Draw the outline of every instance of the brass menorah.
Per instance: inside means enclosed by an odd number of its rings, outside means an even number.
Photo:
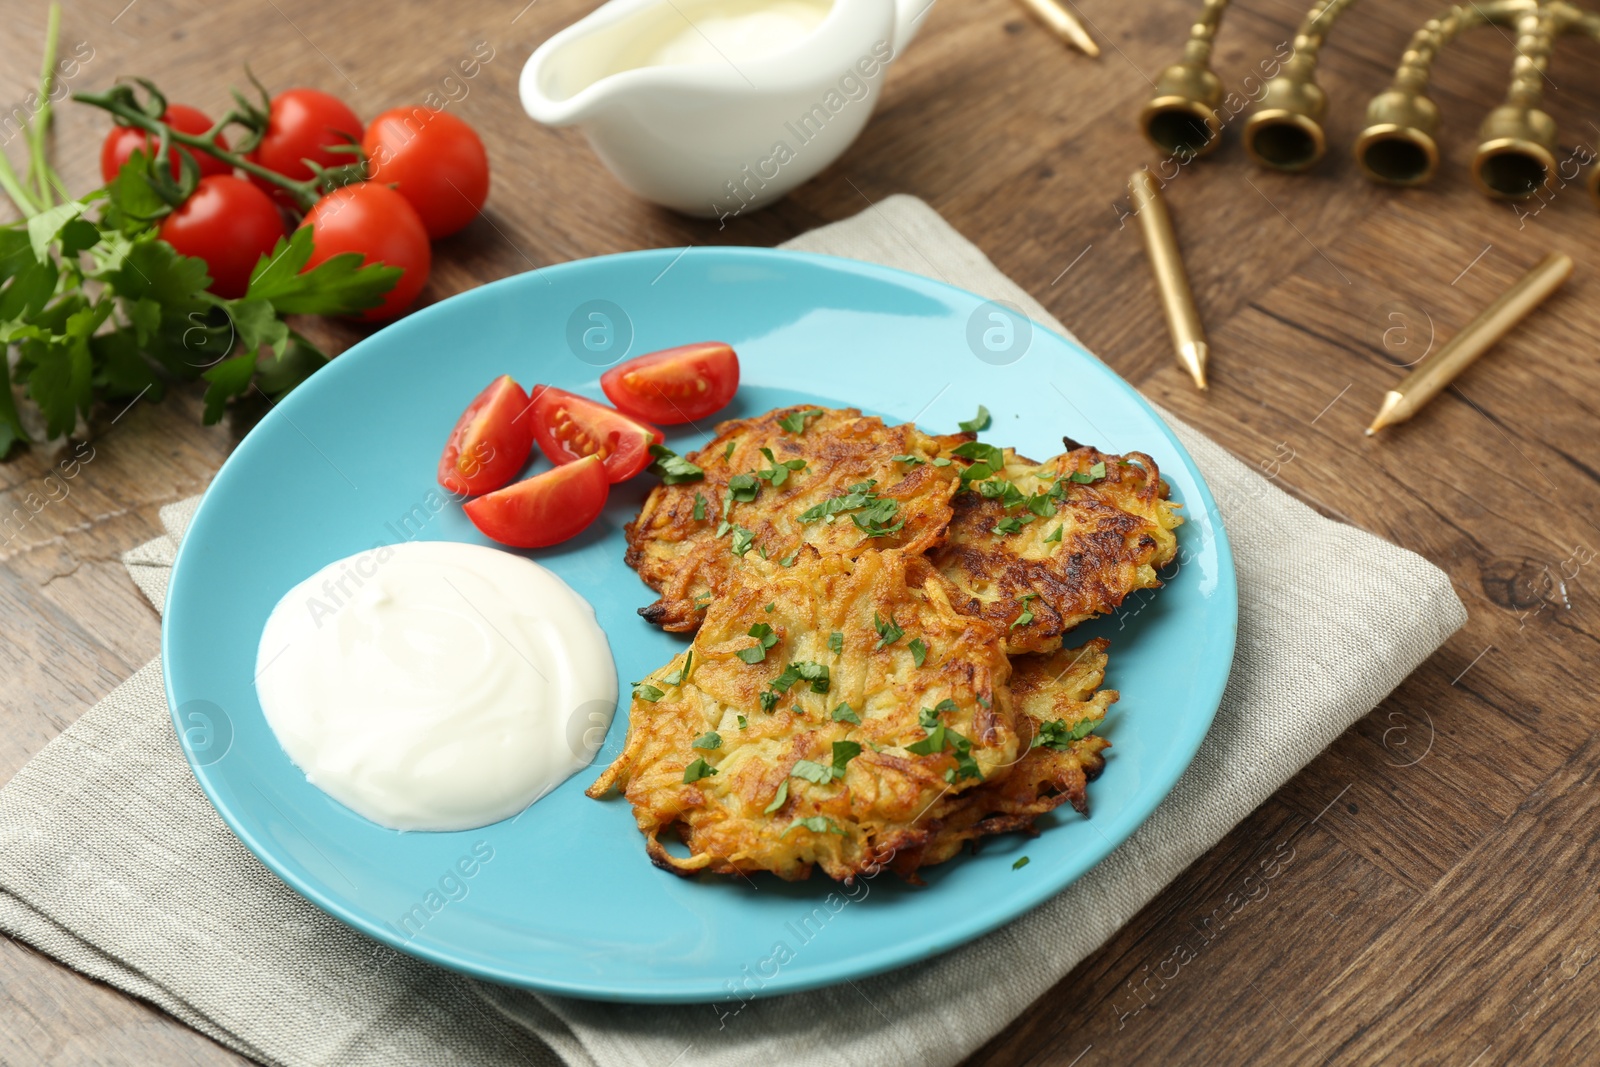
[[[1439,109],[1427,94],[1432,67],[1440,52],[1468,29],[1494,24],[1514,32],[1516,56],[1505,101],[1483,120],[1471,169],[1475,183],[1486,196],[1515,201],[1532,196],[1556,176],[1558,133],[1554,120],[1542,109],[1543,83],[1557,40],[1568,35],[1584,35],[1600,40],[1600,15],[1563,0],[1472,0],[1450,6],[1428,20],[1412,37],[1390,87],[1372,100],[1354,151],[1362,172],[1375,181],[1401,186],[1420,185],[1432,179],[1439,165]],[[1242,131],[1247,152],[1262,167],[1297,173],[1315,166],[1327,149],[1322,123],[1329,103],[1316,78],[1321,48],[1329,31],[1355,0],[1318,0],[1298,29],[1291,54],[1265,86]],[[1226,121],[1223,83],[1210,66],[1213,43],[1230,0],[1205,0],[1201,17],[1193,24],[1182,61],[1162,72],[1156,96],[1141,113],[1141,125],[1148,140],[1183,163],[1211,152],[1220,141]],[[1600,164],[1589,173],[1589,189],[1600,204]]]

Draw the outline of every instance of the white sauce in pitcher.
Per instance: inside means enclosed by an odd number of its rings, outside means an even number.
[[[811,34],[828,14],[832,4],[801,0],[770,0],[760,5],[728,4],[724,10],[697,8],[688,11],[682,27],[661,42],[643,65],[658,66],[729,63],[740,65],[759,61],[790,48]]]
[[[384,826],[405,830],[457,830],[481,826],[515,815],[587,764],[602,742],[617,701],[617,683],[611,652],[590,605],[552,572],[520,556],[483,546],[444,542],[411,542],[377,549],[330,564],[286,593],[267,621],[258,650],[256,688],[266,719],[289,756],[314,784],[348,807]]]

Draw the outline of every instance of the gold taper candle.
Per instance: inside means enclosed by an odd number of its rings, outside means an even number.
[[[1450,384],[1482,355],[1560,287],[1572,274],[1573,260],[1565,254],[1553,253],[1527,273],[1438,351],[1424,358],[1408,376],[1387,393],[1379,412],[1366,434],[1373,435],[1380,429],[1409,419]]]
[[[1100,49],[1076,15],[1072,13],[1058,0],[1019,0],[1019,2],[1058,36],[1090,57],[1099,58]]]
[[[1200,389],[1207,389],[1206,372],[1209,347],[1181,257],[1171,217],[1154,179],[1146,169],[1135,171],[1129,182],[1132,204],[1140,223],[1178,360],[1187,369]]]

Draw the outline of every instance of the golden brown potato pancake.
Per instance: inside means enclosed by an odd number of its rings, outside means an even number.
[[[914,870],[953,858],[964,843],[987,835],[1017,831],[1032,832],[1035,818],[1068,802],[1079,814],[1088,815],[1087,786],[1104,768],[1103,752],[1111,743],[1089,731],[1099,725],[1119,693],[1101,689],[1107,664],[1107,640],[1097,638],[1076,649],[1013,657],[1010,687],[1021,758],[1004,772],[990,776],[981,786],[943,801],[928,812],[935,834],[925,845],[900,852],[889,866],[898,873],[915,881]]]
[[[1040,464],[1003,449],[1004,463],[990,462],[995,477],[973,480],[953,500],[955,514],[945,540],[928,554],[931,562],[953,587],[948,597],[959,612],[985,618],[1004,629],[1009,653],[1051,652],[1060,646],[1062,635],[1084,621],[1116,609],[1133,591],[1160,586],[1156,571],[1175,557],[1177,542],[1173,531],[1181,523],[1155,462],[1142,452],[1114,455],[1079,446]]]
[[[950,503],[963,462],[936,464],[941,452],[969,439],[969,435],[931,437],[909,424],[889,426],[854,409],[823,409],[801,406],[719,424],[714,440],[684,458],[704,470],[704,479],[656,487],[627,531],[626,561],[661,598],[639,613],[669,631],[690,631],[699,625],[706,607],[747,561],[790,561],[803,543],[824,554],[850,558],[868,549],[901,549],[919,555],[941,539],[952,515]],[[835,509],[829,517],[816,509]]]
[[[1029,743],[1018,730],[1007,683],[1012,671],[998,629],[986,620],[956,614],[939,593],[941,585],[919,555],[898,550],[822,555],[805,545],[790,568],[757,561],[733,572],[728,587],[713,601],[689,651],[645,679],[635,691],[624,751],[588,791],[594,798],[622,787],[655,864],[676,872],[748,873],[766,869],[788,880],[806,878],[815,864],[836,880],[874,871],[937,840],[941,829],[935,809],[1007,772]],[[673,855],[661,839],[671,831],[688,847],[688,856]]]

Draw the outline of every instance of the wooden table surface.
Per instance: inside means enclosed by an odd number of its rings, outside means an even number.
[[[1293,178],[1254,169],[1233,136],[1217,156],[1183,170],[1168,192],[1214,349],[1211,392],[1198,394],[1173,361],[1123,184],[1132,168],[1155,160],[1132,125],[1157,71],[1176,57],[1196,0],[1080,0],[1106,50],[1098,63],[1065,51],[1010,0],[945,0],[891,75],[878,115],[842,161],[774,208],[717,226],[658,211],[620,190],[575,131],[542,129],[524,117],[514,95],[519,67],[535,45],[593,5],[583,0],[327,3],[314,0],[71,0],[62,42],[93,50],[72,88],[99,89],[119,75],[153,75],[175,99],[220,112],[246,61],[270,87],[310,84],[341,94],[365,115],[441,90],[455,63],[486,41],[494,55],[451,107],[483,132],[495,172],[488,216],[436,249],[430,301],[536,266],[641,247],[774,243],[903,191],[924,197],[1130,381],[1318,509],[1417,551],[1447,571],[1471,615],[1466,629],[971,1060],[975,1063],[1428,1063],[1469,1065],[1600,1062],[1595,931],[1600,920],[1600,740],[1593,737],[1597,621],[1590,565],[1600,541],[1600,213],[1579,186],[1549,191],[1537,213],[1487,201],[1472,191],[1466,172],[1477,121],[1504,91],[1512,48],[1498,31],[1482,30],[1444,59],[1435,87],[1446,125],[1443,174],[1432,187],[1397,194],[1362,181],[1348,155],[1365,107],[1436,0],[1370,3],[1331,36],[1322,79],[1333,101],[1330,156],[1315,174]],[[93,456],[69,488],[0,546],[0,781],[158,651],[158,622],[117,559],[159,531],[158,507],[201,490],[245,428],[244,421],[203,428],[193,392],[92,425]],[[148,1006],[12,941],[0,942],[0,1064],[213,1064],[238,1058]],[[1412,423],[1372,440],[1361,433],[1402,364],[1444,339],[1550,249],[1570,253],[1578,270],[1564,291]],[[1238,0],[1222,33],[1216,66],[1229,88],[1249,93],[1257,65],[1291,40],[1304,0]],[[1564,45],[1547,79],[1565,153],[1600,139],[1600,47]],[[37,71],[44,4],[6,0],[0,90],[20,103]],[[77,192],[93,187],[103,116],[68,105],[55,140],[59,168]],[[58,456],[37,448],[0,465],[4,515],[40,488]],[[1266,855],[1288,857],[1255,900],[1240,885]],[[354,326],[318,324],[317,336],[339,348],[360,336]]]

